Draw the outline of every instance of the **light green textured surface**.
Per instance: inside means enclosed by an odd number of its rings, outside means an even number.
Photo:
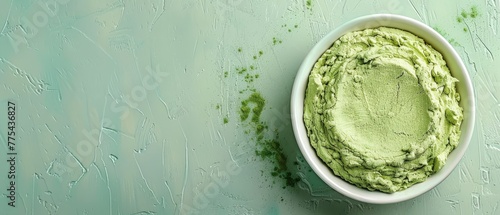
[[[7,101],[16,101],[16,152],[16,209],[7,205],[7,175],[9,164],[5,161],[0,162],[1,214],[337,214],[498,214],[500,201],[500,121],[499,114],[500,78],[498,57],[500,52],[499,19],[500,4],[499,0],[477,1],[419,1],[415,0],[355,1],[300,0],[256,1],[230,0],[187,1],[149,0],[144,1],[76,0],[0,0],[0,102],[3,107],[0,112],[0,160],[7,160]],[[450,41],[464,60],[475,87],[478,111],[475,132],[466,155],[455,171],[440,185],[420,197],[394,205],[370,205],[351,200],[333,191],[316,176],[301,156],[292,133],[289,114],[289,98],[294,77],[299,65],[312,46],[329,31],[352,18],[373,13],[395,13],[415,18],[438,30]],[[270,176],[274,167],[272,163],[255,155],[256,143],[251,123],[239,121],[240,102],[248,97],[247,87],[256,89],[267,100],[261,118],[268,127],[265,138],[277,137],[287,158],[286,165],[291,173],[301,179],[294,187],[284,186],[282,178]],[[259,77],[249,83],[236,69],[251,66]],[[479,15],[474,17],[469,13],[474,5]]]

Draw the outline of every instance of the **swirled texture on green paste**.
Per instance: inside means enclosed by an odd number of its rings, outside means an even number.
[[[442,168],[449,154],[458,145],[463,112],[459,104],[460,96],[456,90],[455,84],[458,80],[452,76],[441,54],[418,37],[408,32],[392,28],[380,27],[380,28],[351,32],[339,38],[316,62],[310,74],[306,91],[304,109],[304,120],[311,145],[315,148],[318,156],[332,169],[334,174],[359,187],[389,193],[400,191],[425,180],[431,175]]]

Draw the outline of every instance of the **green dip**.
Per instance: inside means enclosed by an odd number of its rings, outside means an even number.
[[[316,62],[309,77],[305,98],[304,119],[311,145],[315,148],[318,156],[332,169],[334,174],[359,187],[391,193],[405,189],[424,180],[442,168],[449,154],[458,145],[463,112],[459,104],[460,96],[456,91],[455,84],[458,80],[452,77],[441,54],[418,37],[408,32],[392,28],[380,27],[380,28],[351,32],[338,39]]]

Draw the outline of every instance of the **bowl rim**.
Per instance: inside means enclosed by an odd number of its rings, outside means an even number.
[[[402,15],[388,14],[373,14],[356,18],[341,25],[333,30],[325,36],[309,51],[298,70],[293,85],[290,105],[292,126],[295,138],[302,154],[315,173],[327,184],[336,191],[350,198],[367,203],[384,204],[402,202],[416,197],[432,189],[447,178],[459,163],[465,152],[470,142],[474,128],[475,118],[475,104],[473,87],[467,70],[459,55],[443,36],[433,29],[420,21]],[[359,188],[345,181],[332,173],[331,169],[317,156],[316,151],[310,144],[303,120],[303,109],[305,92],[310,72],[319,57],[341,36],[349,32],[370,28],[383,27],[381,26],[396,28],[407,31],[421,38],[443,55],[453,77],[459,80],[456,87],[461,96],[460,106],[464,109],[464,117],[461,127],[461,133],[459,144],[450,154],[442,169],[429,177],[426,181],[413,185],[405,190],[396,192],[391,194]]]

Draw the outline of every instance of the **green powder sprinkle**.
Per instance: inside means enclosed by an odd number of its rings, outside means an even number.
[[[251,75],[247,73],[244,78],[245,80],[245,82],[250,83],[254,81],[254,76]]]
[[[475,18],[478,16],[478,11],[476,6],[471,7],[471,10],[470,17]]]
[[[452,38],[450,38],[450,35],[445,32],[441,29],[436,26],[431,27],[435,30],[450,42],[450,44],[454,45],[455,46],[460,46],[460,45],[457,41]]]
[[[260,157],[263,160],[271,160],[274,166],[272,173],[271,171],[271,176],[278,177],[285,180],[285,185],[287,185],[282,187],[284,188],[287,186],[294,187],[296,183],[300,181],[300,177],[293,177],[287,166],[287,158],[283,151],[282,144],[278,140],[277,136],[275,139],[269,140],[259,141],[259,149],[255,151],[256,155]]]
[[[243,67],[239,68],[238,68],[235,70],[239,73],[237,74],[242,74],[246,72],[247,70],[247,68]]]
[[[287,186],[294,187],[300,180],[299,176],[294,177],[288,168],[287,163],[287,158],[278,137],[277,130],[275,133],[275,137],[272,139],[268,139],[264,138],[264,134],[269,128],[266,123],[261,121],[261,116],[266,102],[262,95],[254,89],[250,89],[254,92],[246,99],[241,102],[240,113],[240,118],[242,122],[247,121],[251,113],[252,115],[249,123],[253,128],[253,132],[256,136],[257,148],[254,153],[263,160],[271,161],[273,169],[270,173],[271,176],[284,180],[285,184],[284,189]],[[258,78],[258,75],[253,76]]]
[[[243,106],[243,104],[240,108],[240,117],[241,121],[242,121],[246,120],[249,116],[249,114],[251,109],[247,106]]]
[[[476,18],[479,14],[476,6],[472,6],[470,9],[470,13],[467,11],[463,9],[460,14],[456,19],[457,22],[460,23],[464,22],[472,18]],[[466,26],[461,29],[465,32],[468,32],[469,30],[470,29]]]
[[[227,78],[229,73],[230,72],[226,71],[224,73],[224,78]]]
[[[284,184],[283,188],[289,186],[294,187],[300,181],[300,177],[291,173],[287,165],[287,157],[283,149],[283,145],[278,137],[278,131],[271,132],[266,122],[260,120],[266,104],[266,101],[259,91],[255,88],[254,84],[255,80],[259,78],[261,74],[254,74],[258,71],[256,65],[246,65],[235,69],[238,76],[244,80],[246,84],[245,88],[238,91],[242,99],[238,110],[239,120],[245,127],[244,133],[247,135],[252,135],[251,140],[255,142],[256,146],[255,152],[256,156],[268,162],[273,168],[266,172],[275,178],[273,184],[278,180],[283,180]],[[252,59],[257,60],[265,53],[260,49],[256,54],[252,55]],[[273,37],[272,44],[277,45],[283,43],[279,38]],[[285,24],[281,26],[289,32],[292,32],[293,27],[289,27]],[[229,123],[229,119],[226,115],[221,121],[225,124]],[[227,77],[229,73],[226,70],[223,77]],[[238,48],[237,51],[241,53],[244,48]],[[311,6],[311,1],[308,0],[308,5]],[[293,28],[299,28],[296,23]],[[265,174],[264,170],[260,173]],[[219,104],[217,109],[221,108]]]
[[[282,40],[280,40],[275,37],[271,38],[273,39],[273,45],[281,44],[282,42]]]
[[[463,18],[467,18],[468,17],[468,13],[464,10],[462,10],[461,15]]]
[[[250,97],[242,101],[240,111],[241,109],[240,116],[241,120],[244,121],[249,117],[250,109],[253,110],[252,111],[253,115],[251,121],[253,123],[258,124],[260,121],[260,116],[265,105],[265,100],[261,95],[260,93],[255,92],[250,95]],[[251,105],[255,106],[251,109],[250,106],[250,104]]]
[[[306,3],[306,8],[311,11],[312,11],[312,0],[307,0]]]
[[[217,103],[216,108],[218,111],[221,107],[221,105],[219,104],[218,105]]]
[[[466,10],[462,10],[460,14],[461,15],[457,17],[457,21],[460,23],[466,19],[470,17],[471,18],[476,18],[479,14],[476,6],[472,6],[469,14]]]
[[[259,54],[253,55],[253,59],[256,60],[263,55],[263,51],[261,50],[257,53]]]
[[[297,28],[298,28],[298,24],[295,24],[294,27]]]

